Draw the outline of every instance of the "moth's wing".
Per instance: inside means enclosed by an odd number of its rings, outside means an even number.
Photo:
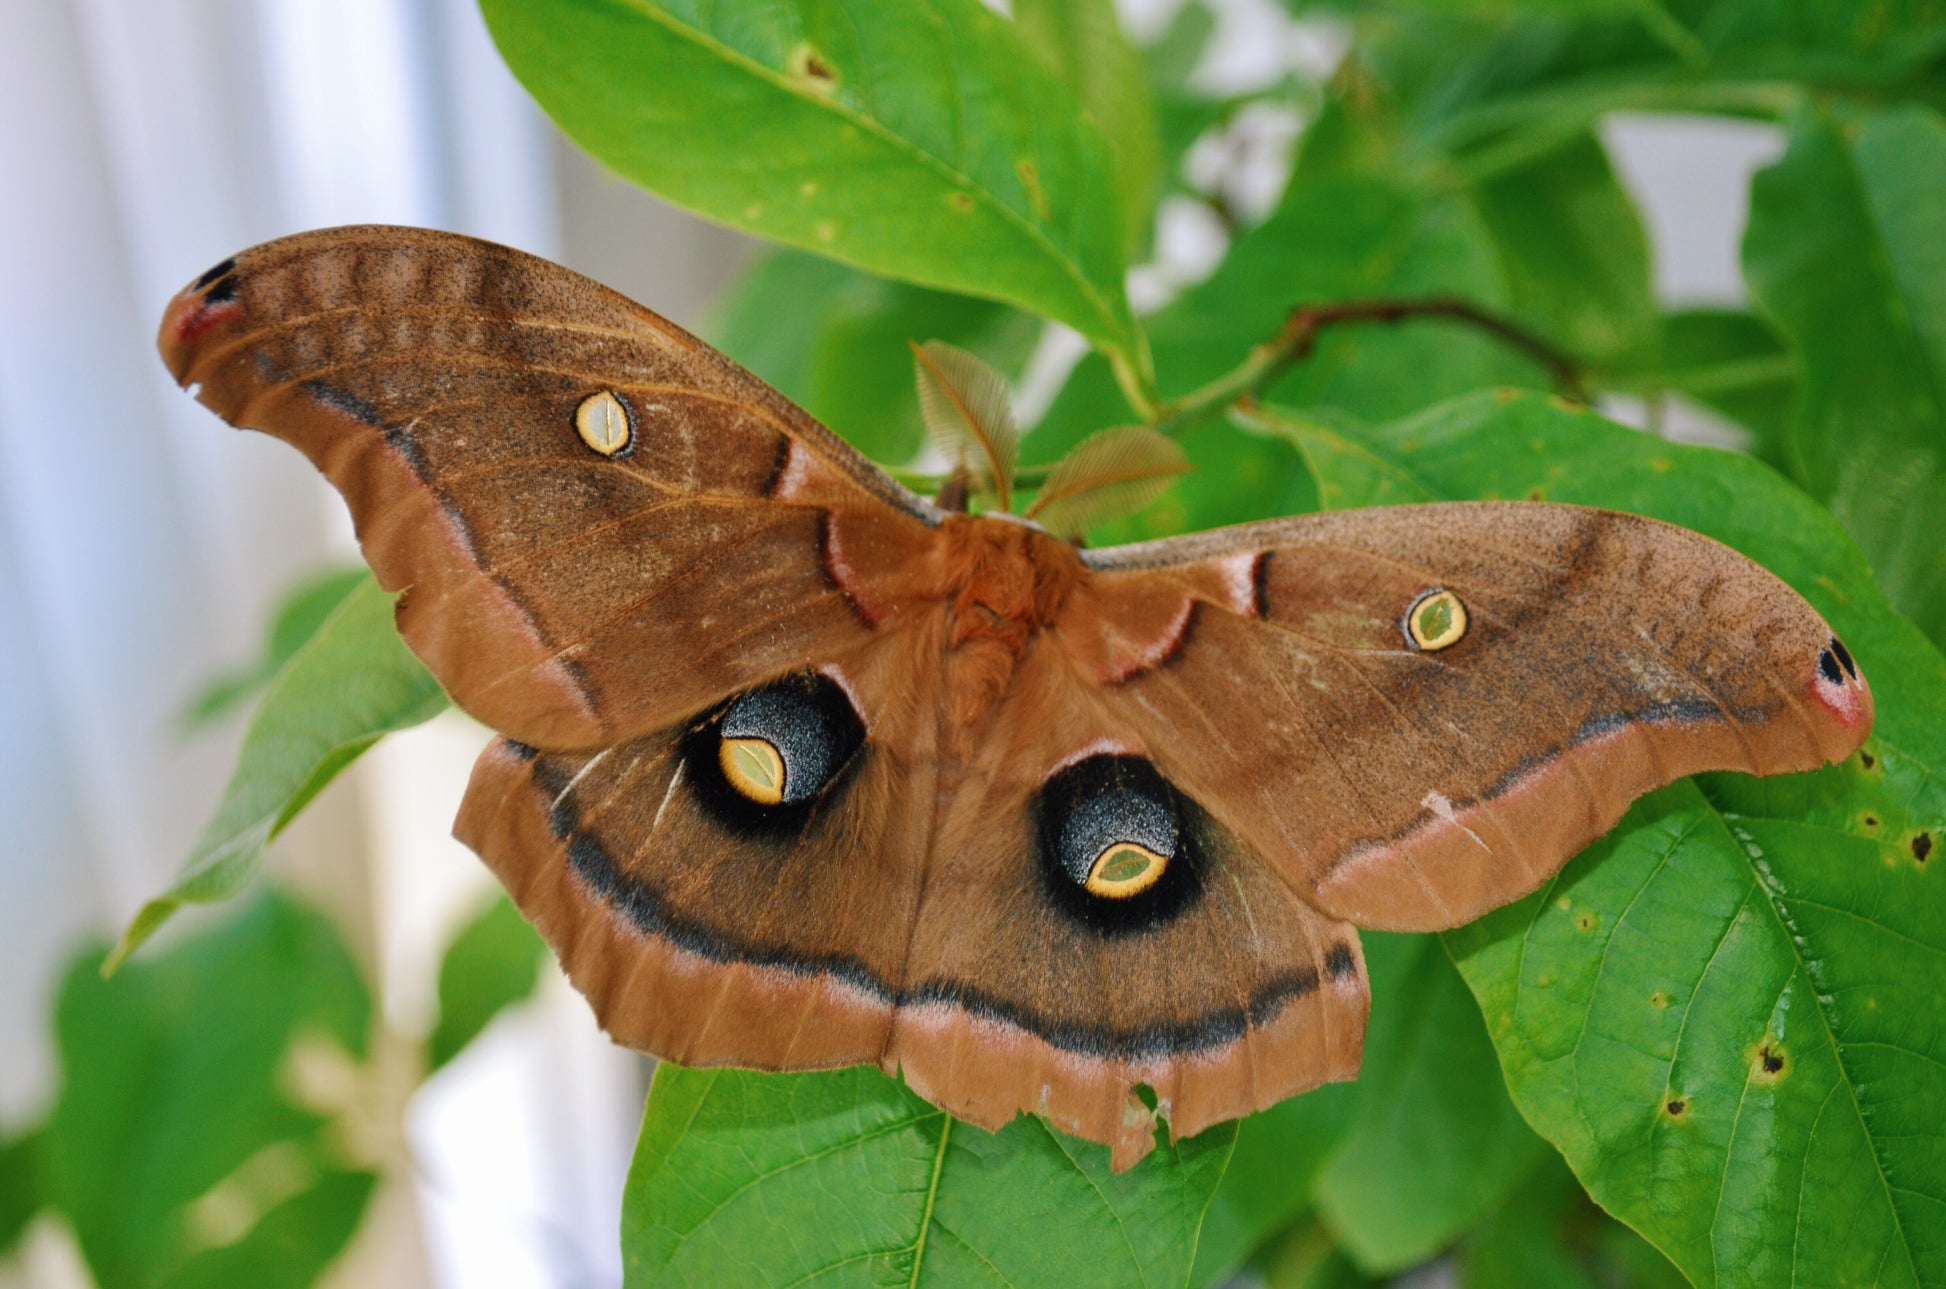
[[[1089,554],[1093,618],[1110,623],[1178,603],[1184,615],[1165,655],[1119,681],[1116,711],[1150,744],[1163,770],[1276,862],[1323,910],[1362,926],[1398,930],[1448,928],[1531,891],[1615,823],[1636,797],[1688,774],[1716,768],[1766,774],[1814,768],[1852,753],[1870,732],[1872,697],[1852,658],[1818,614],[1782,581],[1737,552],[1682,528],[1618,512],[1540,503],[1448,503],[1307,516]],[[1422,651],[1407,636],[1408,608],[1436,587],[1456,592],[1469,618],[1464,636],[1445,649]]]
[[[1129,1166],[1152,1149],[1158,1112],[1176,1139],[1357,1073],[1370,1000],[1355,927],[1316,908],[1274,860],[1217,817],[1218,793],[1163,774],[1180,814],[1181,844],[1155,887],[1123,900],[1088,894],[1060,865],[1052,829],[1076,813],[1105,820],[1106,836],[1121,836],[1128,824],[1087,797],[1066,799],[1053,786],[1096,758],[1144,760],[1163,768],[1170,731],[1149,737],[1098,687],[1079,677],[1060,641],[1044,638],[1032,644],[941,815],[905,968],[905,992],[884,1062],[930,1100],[991,1128],[1022,1111],[1040,1113],[1070,1133],[1111,1145],[1117,1170]]]
[[[843,659],[847,696],[871,717],[864,742],[808,810],[780,819],[737,799],[728,788],[711,742],[708,715],[603,750],[546,752],[505,740],[488,747],[476,765],[454,833],[481,856],[546,938],[607,1031],[620,1042],[684,1064],[811,1070],[879,1060],[889,1038],[904,945],[919,899],[936,795],[935,706],[912,670],[923,665],[923,646],[909,634],[897,634]]]
[[[801,827],[777,832],[712,811],[708,747],[686,751],[681,727],[602,753],[544,753],[502,742],[482,757],[456,831],[493,866],[617,1040],[685,1063],[793,1070],[874,1061],[956,1116],[994,1129],[1021,1112],[1041,1112],[1063,1129],[1112,1146],[1117,1167],[1127,1167],[1153,1147],[1155,1119],[1136,1091],[1148,1085],[1179,1135],[1356,1072],[1368,1000],[1356,931],[1310,907],[1276,867],[1190,802],[1182,814],[1195,859],[1179,858],[1163,907],[1136,910],[1154,925],[1104,926],[1055,891],[1033,812],[1037,791],[1075,749],[1127,741],[1050,643],[1035,645],[956,786],[940,784],[939,714],[917,669],[938,666],[938,637],[915,628],[838,662],[832,670],[875,722],[853,764]]]
[[[387,589],[409,588],[397,611],[401,631],[459,704],[490,726],[532,745],[588,748],[654,731],[755,682],[858,646],[870,632],[825,568],[827,528],[841,519],[857,545],[873,533],[892,546],[921,544],[930,510],[763,383],[654,313],[565,268],[488,242],[423,230],[366,226],[303,234],[259,246],[217,266],[171,301],[158,341],[170,371],[227,421],[269,432],[301,448],[346,497],[366,556]],[[581,436],[576,413],[604,393],[615,396],[625,444],[611,457]]]

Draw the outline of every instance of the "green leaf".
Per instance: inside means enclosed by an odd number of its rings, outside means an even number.
[[[1325,1226],[1317,1221],[1298,1223],[1259,1258],[1253,1268],[1261,1278],[1265,1289],[1370,1289],[1381,1282],[1367,1279],[1335,1244]]]
[[[483,0],[486,19],[510,68],[560,126],[597,159],[667,199],[723,223],[910,282],[1004,300],[1067,323],[1112,354],[1132,379],[1146,370],[1146,357],[1123,291],[1125,221],[1111,150],[1064,83],[1028,50],[1014,26],[975,0],[915,0],[891,6],[838,0]]]
[[[1843,636],[1874,685],[1879,715],[1867,756],[1817,773],[1766,780],[1711,775],[1655,793],[1537,894],[1446,937],[1482,1009],[1520,1112],[1561,1151],[1596,1201],[1649,1238],[1696,1283],[1923,1284],[1946,1278],[1946,1139],[1937,1132],[1936,1109],[1946,1098],[1946,902],[1930,839],[1946,836],[1946,661],[1888,607],[1860,556],[1833,518],[1758,462],[1730,453],[1673,445],[1532,396],[1472,397],[1366,434],[1364,441],[1438,497],[1528,497],[1613,506],[1683,524],[1744,550],[1803,592]]]
[[[1189,1284],[1202,1286],[1223,1284],[1272,1235],[1290,1226],[1309,1206],[1316,1180],[1336,1149],[1348,1122],[1355,1084],[1329,1084],[1240,1120],[1233,1155],[1207,1211]]]
[[[1162,157],[1156,110],[1142,56],[1123,34],[1113,0],[1015,0],[1011,11],[1025,43],[1068,83],[1084,111],[1108,142],[1120,188],[1130,256],[1138,257],[1146,244],[1159,182]]]
[[[0,1143],[0,1259],[5,1259],[44,1203],[40,1164],[41,1134],[37,1129]]]
[[[1636,1289],[1687,1289],[1688,1281],[1648,1243],[1595,1207],[1560,1157],[1549,1150],[1498,1212],[1470,1233],[1456,1255],[1464,1289],[1593,1289],[1620,1284]]]
[[[1785,445],[1799,383],[1797,364],[1771,326],[1752,313],[1734,310],[1698,309],[1674,312],[1663,318],[1658,352],[1653,362],[1615,372],[1619,385],[1652,398],[1663,392],[1674,392],[1745,427],[1753,436],[1752,452],[1768,464],[1786,470]]]
[[[1548,1148],[1523,1122],[1508,1096],[1478,1009],[1437,938],[1364,935],[1375,1003],[1348,1131],[1338,1152],[1318,1181],[1318,1211],[1339,1245],[1367,1275],[1392,1274],[1424,1261],[1499,1206],[1511,1189],[1534,1167]]]
[[[425,722],[448,704],[441,689],[400,641],[392,622],[392,598],[369,580],[351,592],[273,679],[245,735],[237,766],[215,813],[171,888],[141,908],[103,967],[111,972],[184,903],[210,903],[232,898],[254,877],[268,844],[324,786],[382,735]]]
[[[370,998],[335,928],[317,912],[268,891],[242,905],[224,921],[103,981],[98,950],[78,958],[67,974],[56,1009],[55,1028],[64,1073],[59,1098],[40,1139],[44,1197],[71,1225],[102,1289],[164,1284],[193,1265],[199,1252],[243,1236],[256,1225],[261,1200],[281,1203],[293,1184],[304,1190],[335,1173],[325,1118],[293,1099],[286,1080],[294,1047],[302,1041],[327,1042],[356,1058],[364,1053],[371,1020]],[[343,1222],[309,1242],[310,1254],[268,1237],[250,1276],[229,1283],[308,1283],[286,1272],[290,1264],[314,1270],[345,1242],[352,1223]]]
[[[1230,1157],[1235,1129],[1225,1124],[1153,1155],[1123,1176],[1110,1173],[1107,1149],[1066,1139],[1037,1118],[1022,1117],[995,1134],[955,1121],[868,1066],[821,1074],[763,1075],[731,1070],[690,1070],[665,1063],[658,1067],[624,1200],[623,1243],[628,1286],[846,1284],[1067,1286],[1078,1284],[1161,1286],[1185,1283],[1203,1213]]]
[[[1914,518],[1946,514],[1946,249],[1939,237],[1940,211],[1946,208],[1946,121],[1927,109],[1907,108],[1875,113],[1805,113],[1795,122],[1786,156],[1754,181],[1744,267],[1757,303],[1787,338],[1803,371],[1802,397],[1787,440],[1787,458],[1799,482],[1828,503],[1857,539],[1894,603],[1939,643],[1946,646],[1946,562],[1935,526]]]
[[[1585,364],[1610,365],[1651,349],[1657,338],[1657,311],[1651,291],[1647,240],[1633,204],[1616,179],[1600,142],[1585,134],[1526,166],[1488,178],[1473,189],[1474,203],[1494,237],[1507,274],[1511,311],[1536,331]]]
[[[544,942],[504,894],[498,895],[456,935],[441,961],[438,978],[439,1019],[427,1042],[428,1070],[441,1067],[473,1040],[502,1009],[528,998],[537,983],[547,952]]]
[[[1389,178],[1358,174],[1307,178],[1301,166],[1298,179],[1270,220],[1241,237],[1212,277],[1148,319],[1161,391],[1176,398],[1224,374],[1257,344],[1274,335],[1293,306],[1321,301],[1453,294],[1493,308],[1506,300],[1497,253],[1487,230],[1466,201],[1424,196]],[[1400,415],[1470,389],[1524,379],[1544,384],[1545,374],[1486,335],[1442,321],[1417,321],[1404,324],[1336,327],[1323,333],[1314,352],[1274,387],[1273,398],[1319,415],[1384,418]],[[1135,526],[1111,525],[1090,536],[1101,542],[1131,540],[1316,508],[1316,492],[1287,447],[1225,427],[1199,426],[1182,437],[1193,471]],[[1022,443],[1022,460],[1032,463],[1053,461],[1090,433],[1127,418],[1106,365],[1093,358],[1082,361],[1046,415]]]
[[[1003,304],[890,281],[802,252],[779,250],[756,256],[720,303],[710,333],[715,343],[874,460],[897,467],[910,463],[924,442],[924,428],[912,378],[911,341],[942,340],[975,353],[1011,377],[1019,377],[1044,328],[1039,320]]]
[[[261,689],[316,631],[341,601],[367,577],[367,570],[361,565],[323,570],[306,578],[285,594],[274,613],[263,654],[255,663],[212,679],[192,699],[181,718],[185,728],[194,729],[223,716]]]

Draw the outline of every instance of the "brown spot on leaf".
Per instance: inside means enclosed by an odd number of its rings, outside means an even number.
[[[814,47],[807,43],[801,43],[791,49],[787,58],[787,70],[791,76],[807,83],[808,87],[819,93],[830,94],[839,83],[838,73],[828,60]]]
[[[1782,1049],[1773,1043],[1767,1042],[1759,1047],[1757,1055],[1757,1073],[1770,1082],[1781,1076],[1785,1066],[1785,1057]]]
[[[1666,1010],[1670,1004],[1670,999],[1664,991],[1658,990],[1652,993],[1649,999],[1650,1007],[1660,1010]]]
[[[1587,912],[1582,912],[1575,917],[1574,921],[1578,930],[1585,932],[1593,931],[1599,925],[1599,920],[1594,914]]]
[[[1873,754],[1868,751],[1860,749],[1860,760],[1864,769],[1871,770],[1876,767],[1877,761]]]
[[[1666,1113],[1673,1118],[1679,1118],[1686,1114],[1688,1107],[1687,1098],[1671,1098],[1664,1106]]]
[[[1933,838],[1929,832],[1922,831],[1913,837],[1910,844],[1911,853],[1916,861],[1922,865],[1926,862],[1934,847]]]

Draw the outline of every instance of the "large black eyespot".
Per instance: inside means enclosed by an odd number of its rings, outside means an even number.
[[[1176,916],[1200,894],[1201,858],[1195,839],[1198,813],[1143,757],[1098,754],[1066,767],[1043,784],[1032,806],[1044,885],[1058,906],[1078,920],[1107,935],[1155,928]]]
[[[786,830],[796,827],[815,802],[844,776],[864,741],[865,727],[843,689],[827,676],[805,673],[731,699],[684,737],[683,757],[686,773],[692,775],[698,798],[720,822],[737,829]]]

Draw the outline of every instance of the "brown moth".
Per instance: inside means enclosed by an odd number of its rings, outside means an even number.
[[[1084,550],[1012,515],[950,513],[902,487],[761,381],[657,315],[561,266],[466,237],[402,228],[345,228],[275,240],[215,266],[169,304],[159,340],[169,370],[224,419],[292,442],[342,491],[404,637],[461,707],[503,735],[478,761],[455,830],[496,871],[616,1040],[682,1063],[786,1070],[874,1062],[956,1116],[993,1128],[1025,1110],[1111,1148],[1118,1169],[1149,1151],[1158,1110],[1179,1137],[1357,1071],[1369,1001],[1357,928],[1447,929],[1533,890],[1649,790],[1703,769],[1794,772],[1846,757],[1867,736],[1872,697],[1849,654],[1801,597],[1747,558],[1689,531],[1626,514],[1544,503],[1454,503],[1308,515],[1114,549]]]

